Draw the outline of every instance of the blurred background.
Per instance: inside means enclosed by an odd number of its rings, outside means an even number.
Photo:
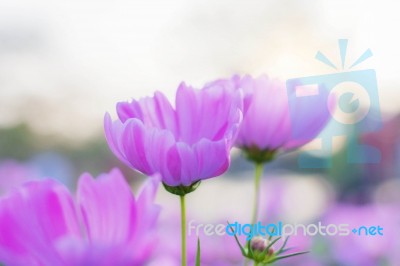
[[[279,219],[288,222],[336,221],[337,216],[348,223],[364,222],[368,225],[384,224],[387,233],[382,237],[359,239],[312,238],[293,241],[302,249],[312,250],[303,259],[289,260],[281,265],[400,265],[399,251],[400,227],[400,82],[398,73],[400,57],[400,38],[395,30],[400,23],[398,12],[400,4],[392,0],[370,1],[297,1],[293,0],[271,1],[147,1],[107,0],[97,1],[1,0],[0,5],[0,193],[30,178],[53,177],[74,189],[79,174],[87,170],[95,175],[115,167],[121,168],[134,187],[144,179],[138,174],[120,164],[108,149],[103,132],[103,118],[106,111],[115,116],[115,102],[152,95],[155,90],[161,90],[173,101],[176,88],[181,81],[197,86],[216,78],[247,73],[256,76],[263,73],[285,80],[298,77],[338,73],[314,58],[317,51],[322,51],[335,65],[341,65],[337,39],[349,39],[348,61],[354,62],[369,47],[375,55],[358,66],[354,70],[376,69],[382,126],[378,132],[363,133],[355,127],[350,136],[375,146],[381,151],[382,160],[375,164],[348,164],[345,156],[349,148],[347,141],[340,140],[333,142],[333,154],[315,159],[323,161],[331,160],[333,166],[325,169],[303,169],[298,166],[298,152],[283,155],[266,167],[263,182],[262,214],[264,220]],[[242,158],[238,151],[234,151],[230,170],[224,177],[203,182],[198,191],[188,198],[190,209],[188,215],[199,223],[205,222],[247,219],[250,215],[253,172],[253,166]],[[159,201],[165,206],[162,219],[163,224],[179,225],[172,214],[177,214],[177,199],[160,190]],[[205,265],[218,265],[215,255],[205,258]],[[236,265],[236,257],[228,254],[231,265]],[[233,239],[223,239],[220,246]]]

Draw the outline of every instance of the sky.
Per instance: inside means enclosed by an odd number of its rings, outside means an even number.
[[[336,73],[343,71],[331,69],[314,58],[317,51],[322,51],[334,64],[340,64],[338,39],[348,39],[347,62],[352,62],[370,47],[373,56],[358,66],[355,70],[376,69],[381,110],[385,114],[392,115],[400,111],[398,65],[400,58],[400,36],[395,32],[400,24],[399,5],[396,1],[297,1],[293,0],[273,1],[167,1],[155,0],[145,1],[109,0],[99,1],[1,0],[0,5],[0,126],[10,126],[23,122],[27,122],[36,133],[47,135],[55,135],[68,139],[87,139],[101,132],[104,113],[109,112],[114,115],[115,102],[152,95],[155,90],[163,91],[172,101],[176,89],[181,81],[197,86],[214,79],[239,74],[258,75],[264,73],[282,80],[298,77]]]

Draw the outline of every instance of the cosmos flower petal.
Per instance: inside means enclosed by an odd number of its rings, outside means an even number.
[[[243,103],[241,90],[236,89],[235,82],[228,80],[217,80],[205,85],[203,89],[195,89],[183,83],[179,86],[176,95],[176,111],[161,92],[155,92],[154,97],[149,97],[127,103],[120,103],[116,106],[119,119],[115,122],[111,122],[108,115],[105,120],[105,128],[107,140],[111,149],[120,160],[129,166],[147,175],[159,173],[164,183],[169,186],[190,185],[199,180],[217,176],[223,173],[229,164],[229,151],[234,144],[242,117],[242,107]],[[211,148],[211,152],[217,152],[217,156],[210,155],[215,161],[207,160],[203,146]]]
[[[291,149],[296,148],[305,144],[309,142],[317,136],[327,124],[330,120],[331,116],[331,112],[335,109],[336,103],[336,99],[332,97],[328,97],[329,95],[329,91],[324,89],[320,89],[318,96],[310,97],[306,103],[301,101],[295,106],[296,113],[296,118],[291,120],[292,125],[291,126],[291,140],[284,145],[286,149]]]
[[[127,124],[123,124],[120,120],[112,121],[111,116],[107,113],[106,112],[104,119],[104,124],[105,136],[110,148],[117,158],[126,164],[131,166],[132,167],[130,162],[126,159],[124,152],[122,139],[122,135]]]
[[[83,174],[79,180],[77,194],[77,200],[79,205],[89,238],[93,241],[101,243],[123,242],[133,235],[133,227],[136,216],[136,205],[130,189],[119,170],[115,169],[108,174],[101,174],[96,180],[89,174]]]
[[[138,228],[141,228],[141,232],[135,232],[138,234],[144,232],[146,232],[145,228],[150,228],[154,226],[161,209],[160,210],[160,206],[154,204],[155,199],[161,178],[159,174],[154,174],[156,175],[151,176],[142,187],[138,195],[137,200],[137,212],[139,217],[141,217],[138,223]]]
[[[153,203],[155,193],[158,182],[157,178],[150,180],[143,189],[136,202],[130,188],[119,170],[115,169],[107,174],[102,174],[95,179],[88,174],[83,174],[79,180],[77,195],[77,201],[72,197],[66,187],[52,180],[33,181],[26,184],[0,199],[0,226],[8,230],[0,230],[0,262],[10,265],[143,265],[150,256],[155,246],[156,241],[155,224],[159,211],[159,207]]]
[[[197,159],[198,166],[199,172],[199,179],[205,179],[223,174],[228,168],[230,164],[230,159],[229,155],[230,151],[230,148],[226,140],[221,140],[217,142],[213,142],[207,139],[203,139],[194,146],[194,151],[196,155]]]
[[[105,266],[112,265],[118,265],[125,266],[132,265],[132,255],[128,253],[130,250],[125,245],[119,244],[108,245],[95,242],[91,243],[78,238],[63,238],[58,242],[56,247],[59,252],[63,258],[64,265],[82,266],[93,265]]]
[[[309,142],[318,135],[330,120],[330,114],[327,107],[333,109],[334,103],[328,99],[326,91],[322,90],[317,97],[312,97],[307,101],[294,101],[295,106],[289,106],[289,99],[285,84],[277,80],[272,80],[265,76],[254,78],[250,76],[245,76],[240,79],[236,76],[232,78],[237,87],[243,90],[244,94],[244,116],[237,139],[236,145],[241,148],[247,148],[256,147],[260,150],[269,150],[274,151],[279,149],[288,150],[297,148]]]
[[[285,126],[288,125],[284,122],[288,119],[287,100],[286,91],[283,85],[278,81],[274,80],[270,80],[265,76],[261,76],[259,79],[252,80],[247,77],[245,82],[242,86],[247,92],[252,91],[252,95],[251,104],[248,104],[247,111],[243,120],[238,138],[238,144],[246,146],[250,146],[254,145],[263,149],[267,147],[270,149],[274,149],[286,141],[289,136],[289,132]]]
[[[187,86],[183,83],[179,86],[176,97],[176,105],[177,115],[180,127],[180,136],[182,141],[192,144],[203,138],[217,141],[225,137],[229,134],[233,124],[239,124],[241,117],[241,97],[239,93],[233,89],[233,83],[228,81],[218,80],[209,84],[201,90],[197,90]]]
[[[156,228],[155,227],[161,210],[160,206],[154,203],[158,188],[162,177],[158,174],[154,174],[156,175],[151,176],[142,187],[138,195],[137,200],[137,216],[141,218],[137,220],[137,224],[135,233],[134,238],[134,243],[141,243],[141,247],[140,250],[135,249],[132,253],[135,261],[140,261],[141,258],[149,258],[152,254],[154,247],[157,242],[158,238],[157,231],[152,229]]]
[[[150,166],[148,159],[145,152],[148,147],[146,147],[146,141],[149,130],[145,128],[145,127],[141,121],[137,119],[130,119],[123,125],[127,125],[120,136],[120,140],[122,143],[122,149],[126,160],[136,169],[146,174],[153,174],[153,170]]]
[[[51,180],[43,180],[41,181],[31,181],[2,198],[0,202],[0,228],[7,228],[7,230],[1,230],[0,237],[0,261],[8,265],[14,265],[17,260],[25,263],[20,265],[62,265],[62,259],[52,246],[60,238],[66,236],[80,235],[79,225],[72,198],[67,189],[63,186]]]
[[[177,185],[181,184],[185,186],[188,186],[199,179],[198,172],[198,164],[196,156],[193,149],[187,144],[183,142],[177,142],[169,151],[168,164],[171,175],[179,178],[172,180],[172,182],[177,181],[172,185]]]
[[[119,118],[121,122],[125,122],[131,118],[136,118],[140,120],[145,124],[151,127],[154,127],[162,129],[169,129],[176,137],[177,129],[177,125],[175,112],[173,108],[165,96],[165,95],[160,92],[155,92],[153,97],[147,97],[143,98],[138,101],[134,100],[131,102],[121,102],[117,104],[117,113]]]

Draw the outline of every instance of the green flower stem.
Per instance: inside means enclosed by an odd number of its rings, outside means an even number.
[[[253,224],[257,223],[259,205],[260,185],[261,178],[263,171],[263,163],[257,162],[259,163],[255,163],[255,172],[254,195],[253,210],[251,224]],[[244,265],[245,266],[247,266],[249,263],[249,259],[246,259]],[[255,266],[259,263],[255,262],[254,266]]]
[[[186,214],[185,199],[185,195],[180,195],[181,216],[181,238],[182,262],[181,266],[185,266],[187,265],[186,250]]]
[[[185,266],[187,265],[186,244],[186,214],[185,199],[185,195],[192,192],[197,189],[197,188],[200,184],[200,180],[193,183],[188,186],[181,185],[175,186],[170,186],[163,182],[163,185],[166,190],[171,193],[180,197],[181,215],[181,238],[182,262],[181,266]]]
[[[260,189],[260,182],[263,171],[263,164],[261,163],[256,163],[255,166],[255,183],[254,190],[255,188],[254,195],[253,210],[252,219],[252,223],[250,224],[254,224],[257,222],[259,205]]]

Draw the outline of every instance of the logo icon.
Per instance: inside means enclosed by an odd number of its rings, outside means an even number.
[[[347,160],[348,163],[376,163],[380,162],[381,154],[377,148],[361,143],[349,134],[355,130],[361,133],[365,133],[377,131],[381,128],[381,123],[379,105],[378,89],[375,70],[371,69],[361,70],[353,70],[351,69],[372,56],[371,50],[367,49],[350,67],[346,68],[346,56],[348,39],[339,39],[339,47],[341,62],[341,70],[334,64],[322,53],[318,51],[315,58],[338,72],[330,74],[297,78],[287,80],[286,85],[289,97],[289,108],[291,119],[293,138],[304,138],[301,134],[301,121],[295,121],[299,111],[295,106],[302,105],[308,105],[314,102],[323,100],[327,103],[326,110],[314,110],[317,112],[328,112],[332,118],[328,126],[320,135],[321,141],[321,145],[320,149],[312,152],[314,154],[332,154],[332,145],[333,137],[340,136],[345,136],[348,145]],[[322,168],[331,167],[331,160],[319,160],[307,153],[301,153],[299,159],[299,166],[303,168]],[[336,103],[336,108],[330,109],[328,105],[333,99]]]

